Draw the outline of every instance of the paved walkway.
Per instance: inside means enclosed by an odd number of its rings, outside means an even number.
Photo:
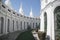
[[[15,40],[20,33],[24,31],[17,31],[15,32],[9,33],[0,37],[0,40]]]
[[[16,32],[9,33],[0,37],[0,40],[15,40],[18,36],[20,33],[25,32],[23,31],[14,31]],[[33,31],[32,33],[34,37],[36,40],[40,40],[36,31]]]

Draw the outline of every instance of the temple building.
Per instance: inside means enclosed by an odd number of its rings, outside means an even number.
[[[31,27],[31,29],[35,29],[37,26],[40,25],[40,17],[37,18],[37,17],[32,17],[32,14],[30,14],[30,16],[26,16],[24,15],[24,11],[23,11],[22,2],[20,6],[19,12],[17,12],[12,8],[10,0],[6,0],[5,3],[2,2],[2,0],[0,0],[0,36],[2,36],[3,34],[7,34],[11,32],[15,32],[15,31],[23,31],[23,30],[27,30],[28,27]],[[33,11],[31,10],[31,11]],[[31,13],[31,12],[30,12]],[[30,17],[31,16],[31,17]]]
[[[60,0],[40,0],[41,2],[41,10],[40,14],[41,12],[40,19],[41,19],[40,22],[41,22],[40,27],[40,31],[46,32],[46,38],[50,40],[58,40],[60,37]]]

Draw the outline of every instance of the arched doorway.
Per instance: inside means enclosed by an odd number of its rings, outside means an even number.
[[[2,35],[3,31],[4,19],[5,18],[1,17],[1,33]]]
[[[7,27],[7,32],[9,32],[10,22],[9,18],[7,24],[8,24]]]
[[[22,31],[22,21],[20,22],[21,28]]]
[[[44,31],[47,32],[47,13],[45,11],[44,16]]]
[[[57,40],[59,37],[60,39],[60,6],[59,6],[55,8],[54,13],[54,22],[55,34],[55,38],[57,38],[54,40]]]
[[[34,28],[34,22],[33,24],[33,30]]]
[[[16,21],[17,31],[19,27],[18,26],[18,21]]]
[[[24,30],[25,28],[25,21],[24,23]]]
[[[13,21],[13,32],[14,30],[14,19]]]

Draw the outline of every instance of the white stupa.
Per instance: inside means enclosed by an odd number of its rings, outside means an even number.
[[[33,17],[32,9],[31,7],[30,15],[28,16]]]
[[[20,6],[19,12],[21,15],[25,15],[24,14],[22,6],[22,2]]]
[[[10,0],[6,0],[5,3],[8,7],[12,9],[12,6]]]

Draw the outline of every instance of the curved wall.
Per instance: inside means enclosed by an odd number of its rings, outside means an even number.
[[[9,7],[2,3],[0,3],[0,33],[2,34],[6,34],[7,33],[16,31],[21,30],[19,31],[24,30],[26,30],[28,26],[28,25],[33,29],[37,28],[36,27],[36,25],[40,25],[40,18],[36,18],[32,17],[34,18],[30,17],[29,17],[22,15],[11,9]],[[1,25],[1,17],[3,17],[4,21],[3,19],[4,23],[3,21],[3,27]],[[2,27],[3,29],[3,31],[1,31],[1,29]],[[9,20],[9,21],[8,22],[8,20]],[[9,31],[8,32],[8,30],[9,30]],[[1,32],[2,32],[3,33],[1,33]]]

